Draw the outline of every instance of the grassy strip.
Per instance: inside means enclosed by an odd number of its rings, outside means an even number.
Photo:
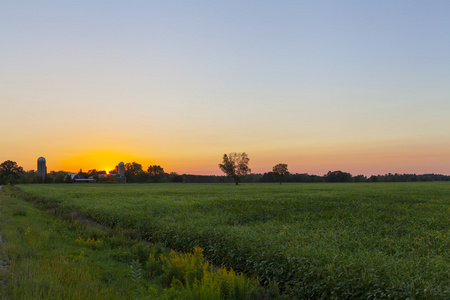
[[[49,202],[37,202],[33,204],[48,212],[39,210],[29,203],[22,200],[20,192],[10,187],[4,187],[0,192],[1,213],[0,218],[0,232],[6,241],[0,245],[1,257],[6,258],[8,265],[7,269],[0,272],[0,298],[25,299],[157,299],[255,299],[278,298],[278,289],[274,286],[269,290],[262,289],[256,281],[223,267],[219,269],[215,268],[204,259],[201,248],[195,248],[193,253],[179,254],[169,250],[158,244],[150,244],[138,239],[138,235],[136,231],[117,228],[113,229],[97,225],[63,206],[57,207]]]

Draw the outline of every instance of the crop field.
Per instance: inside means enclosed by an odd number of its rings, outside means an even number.
[[[291,296],[305,298],[374,298],[405,297],[435,299],[450,298],[450,182],[428,182],[423,183],[289,184],[245,184],[238,186],[230,184],[133,184],[117,185],[85,184],[19,185],[20,189],[28,194],[30,200],[46,199],[66,208],[76,210],[103,224],[113,227],[136,228],[148,241],[161,242],[178,251],[190,252],[196,246],[203,248],[205,256],[217,265],[223,265],[259,278],[262,285],[274,280]]]

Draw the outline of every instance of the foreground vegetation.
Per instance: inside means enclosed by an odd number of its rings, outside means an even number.
[[[137,231],[118,228],[113,229],[100,226],[61,206],[43,201],[32,202],[48,212],[43,212],[21,199],[22,194],[8,187],[0,191],[1,225],[0,230],[6,242],[0,243],[0,299],[15,299],[199,299],[254,299],[279,298],[278,287],[272,286],[271,290],[263,290],[257,282],[224,267],[216,268],[204,259],[201,248],[196,247],[187,254],[179,254],[171,251],[159,244],[150,244],[139,239]]]
[[[29,194],[29,200],[44,199],[56,206],[79,211],[96,221],[109,226],[137,230],[144,239],[153,242],[161,242],[174,249],[187,252],[198,246],[204,249],[205,256],[216,264],[224,265],[258,278],[263,285],[274,279],[290,296],[302,298],[415,298],[440,299],[449,297],[450,251],[449,221],[450,183],[434,183],[288,184],[247,184],[242,186],[183,184],[137,185],[26,185],[18,187]]]

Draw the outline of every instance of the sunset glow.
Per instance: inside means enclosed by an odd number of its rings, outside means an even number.
[[[344,4],[332,1],[217,3],[194,2],[158,3],[75,2],[63,3],[56,1],[16,3],[0,3],[0,25],[3,29],[0,53],[0,162],[13,159],[26,170],[36,169],[37,157],[46,157],[48,170],[85,171],[92,169],[110,171],[120,162],[139,162],[145,169],[154,164],[161,165],[166,172],[197,174],[222,174],[218,167],[224,153],[245,152],[249,155],[251,170],[256,173],[268,172],[276,163],[287,163],[290,172],[322,175],[331,170],[342,170],[353,174],[422,173],[450,174],[450,34],[450,4],[445,1],[426,3],[418,1],[351,1]]]
[[[113,170],[118,163],[122,161],[128,162],[133,161],[138,161],[143,164],[149,165],[151,161],[134,156],[111,152],[105,151],[96,151],[98,152],[93,152],[82,155],[71,157],[61,162],[61,169],[66,170],[71,170],[78,171],[81,167],[84,171],[88,171],[90,169],[95,169],[107,171]]]

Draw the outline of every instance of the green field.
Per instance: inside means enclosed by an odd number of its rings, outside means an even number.
[[[238,186],[223,184],[145,184],[107,185],[19,185],[20,189],[30,194],[29,200],[45,199],[78,211],[103,224],[114,227],[135,228],[149,241],[161,242],[178,251],[191,251],[196,246],[203,248],[205,256],[218,265],[223,265],[259,278],[263,284],[272,279],[294,297],[384,298],[395,297],[434,298],[438,299],[450,297],[450,183],[422,183],[301,184],[245,184]]]
[[[62,206],[57,207],[48,202],[42,201],[25,202],[23,198],[27,196],[11,186],[5,186],[0,191],[0,299],[171,299],[197,300],[202,299],[286,299],[285,295],[281,296],[278,287],[273,284],[267,289],[260,286],[256,278],[250,278],[225,267],[218,268],[206,261],[201,248],[195,248],[192,252],[182,253],[172,251],[159,243],[150,243],[139,238],[139,233],[133,229],[112,228],[100,225]]]

